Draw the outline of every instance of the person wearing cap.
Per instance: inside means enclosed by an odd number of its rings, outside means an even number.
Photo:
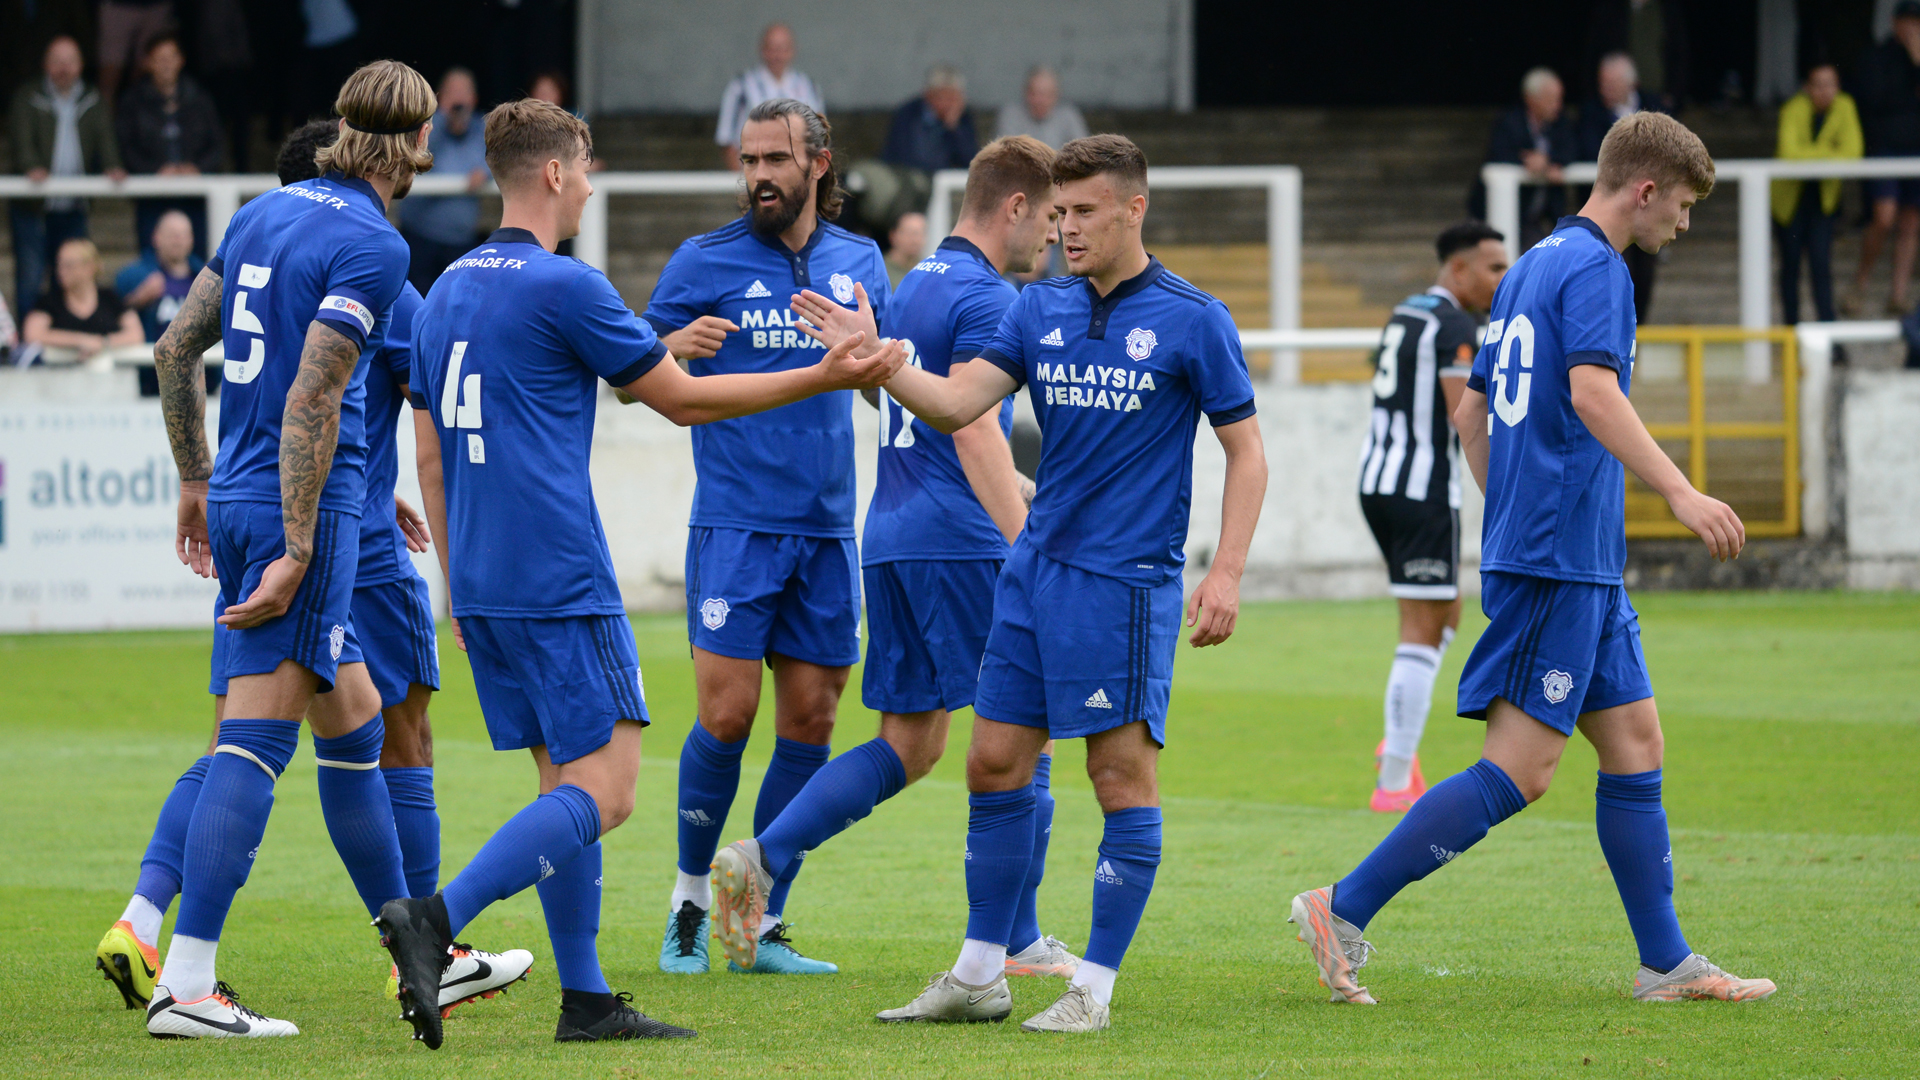
[[[1867,51],[1858,64],[1858,102],[1868,157],[1920,157],[1920,0],[1899,0],[1892,11],[1892,35]],[[1920,180],[1918,176],[1866,181],[1865,192],[1872,205],[1872,218],[1862,237],[1861,258],[1850,293],[1840,306],[1849,317],[1862,313],[1867,282],[1878,263],[1888,232],[1894,232],[1893,277],[1885,311],[1893,315],[1903,315],[1908,307],[1908,291],[1916,255],[1920,250]]]

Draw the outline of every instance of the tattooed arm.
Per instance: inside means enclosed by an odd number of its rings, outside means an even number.
[[[259,625],[286,612],[313,558],[318,502],[332,463],[337,444],[342,396],[362,351],[356,342],[321,322],[310,322],[298,370],[287,394],[281,425],[280,474],[286,553],[267,567],[258,588],[240,604],[229,607],[219,622],[239,629]]]
[[[206,518],[206,501],[213,462],[206,437],[204,352],[221,337],[222,278],[210,269],[203,269],[195,280],[184,303],[153,350],[164,420],[182,487],[177,515],[176,552],[181,561],[203,577],[217,576],[212,564]]]

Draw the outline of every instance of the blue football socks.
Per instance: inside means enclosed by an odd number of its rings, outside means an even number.
[[[204,941],[217,942],[235,894],[246,881],[274,801],[274,787],[297,748],[300,724],[294,721],[228,718],[221,723],[217,748],[192,811],[184,853],[181,903],[174,933]]]
[[[538,882],[538,894],[547,924],[557,977],[563,990],[610,994],[597,957],[597,936],[600,924],[602,864],[602,846],[597,840],[583,848],[577,857]]]
[[[1033,817],[1035,797],[1032,783],[1010,791],[971,794],[969,826],[966,843],[965,879],[970,904],[966,939],[1002,946],[1007,944],[1033,852]]]
[[[559,871],[599,840],[600,818],[597,804],[583,788],[565,783],[534,800],[501,827],[443,891],[451,931],[456,935],[490,904],[516,894]]]
[[[723,826],[736,795],[740,776],[740,759],[748,740],[726,743],[719,741],[696,720],[682,748],[678,772],[678,867],[683,874],[704,876],[708,873],[720,839]]]
[[[184,868],[185,846],[194,808],[202,789],[204,779],[213,759],[212,754],[198,758],[179,778],[163,804],[143,860],[134,893],[145,898],[163,913],[180,891]]]
[[[1041,940],[1041,931],[1037,915],[1037,893],[1043,878],[1055,806],[1055,802],[1050,790],[1051,755],[1042,753],[1039,757],[1034,772],[1035,806],[1033,851],[1025,884],[1017,907],[1008,945],[1011,952],[1019,952]]]
[[[820,768],[771,823],[757,835],[765,862],[778,875],[803,852],[812,850],[872,812],[876,805],[896,795],[906,784],[906,772],[895,750],[884,739],[876,738],[846,752]]]
[[[1132,807],[1106,814],[1095,874],[1092,908],[1092,923],[1084,960],[1117,971],[1137,928],[1150,895],[1161,855],[1162,813],[1159,807]]]
[[[440,825],[434,793],[434,769],[427,767],[394,767],[382,769],[387,787],[402,857],[404,874],[409,895],[415,898],[425,898],[437,891],[440,862]]]
[[[1331,906],[1334,914],[1362,929],[1390,899],[1411,882],[1420,880],[1482,839],[1489,829],[1524,809],[1527,802],[1505,772],[1489,760],[1483,760],[1430,788],[1367,858],[1336,885]]]
[[[755,836],[765,830],[826,763],[830,754],[830,747],[778,738],[757,798],[754,819]],[[797,853],[777,877],[768,897],[765,912],[776,916],[782,913],[793,881],[805,860],[802,854]]]
[[[353,732],[335,738],[313,738],[320,803],[329,834],[370,916],[376,916],[386,902],[409,895],[391,802],[384,775],[377,766],[385,735],[383,720],[378,714]]]
[[[1630,774],[1599,773],[1596,794],[1596,827],[1602,851],[1611,870],[1637,944],[1641,964],[1664,973],[1680,965],[1691,952],[1681,931],[1673,903],[1673,877],[1667,819],[1661,800],[1662,770]]]

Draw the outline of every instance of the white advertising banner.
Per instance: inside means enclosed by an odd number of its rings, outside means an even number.
[[[196,576],[176,559],[173,542],[178,482],[157,400],[93,405],[40,402],[0,405],[0,632],[210,626],[216,583]]]

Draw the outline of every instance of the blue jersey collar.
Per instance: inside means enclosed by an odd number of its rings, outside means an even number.
[[[1591,232],[1607,250],[1620,257],[1621,253],[1613,249],[1611,241],[1600,226],[1591,219],[1580,215],[1570,215],[1559,218],[1554,227],[1555,232],[1570,228],[1583,228]]]
[[[1103,298],[1099,295],[1090,278],[1085,280],[1084,286],[1091,307],[1090,320],[1087,336],[1087,340],[1104,340],[1104,334],[1112,312],[1120,302],[1152,285],[1166,270],[1157,258],[1150,255],[1148,266],[1139,274],[1122,282]]]
[[[489,244],[504,243],[529,244],[544,249],[544,245],[540,241],[530,230],[514,227],[500,227],[489,235],[484,242]]]
[[[387,206],[369,182],[359,178],[350,178],[337,171],[329,171],[322,176],[325,181],[357,191],[367,196],[384,216]]]
[[[978,259],[989,268],[994,268],[991,260],[972,242],[966,238],[951,234],[938,245],[938,250],[950,250],[962,252]]]
[[[792,251],[779,236],[762,236],[752,227],[750,210],[745,217],[746,232],[760,243],[784,257],[790,265],[794,284],[801,287],[811,286],[808,265],[810,257],[825,236],[829,224],[823,220],[816,219],[816,225],[804,247],[798,252]]]

